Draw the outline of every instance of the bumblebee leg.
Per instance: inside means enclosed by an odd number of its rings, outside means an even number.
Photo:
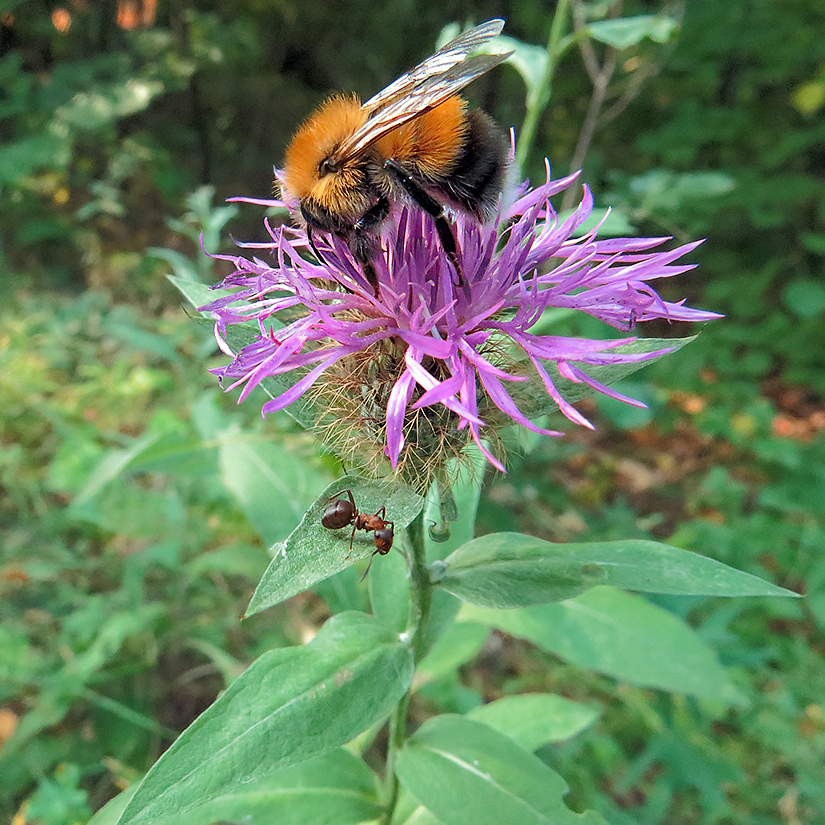
[[[316,258],[319,263],[325,263],[324,259],[316,245],[314,237],[314,229],[307,223],[306,232],[309,245]]]
[[[373,206],[368,209],[354,225],[348,244],[357,262],[361,265],[365,277],[373,288],[374,297],[378,298],[379,288],[377,275],[372,260],[373,256],[379,251],[372,231],[388,216],[390,209],[389,201],[382,196]]]
[[[440,242],[454,267],[458,277],[458,284],[464,286],[464,279],[458,259],[456,243],[452,230],[444,215],[443,206],[431,196],[394,160],[389,159],[384,162],[384,167],[405,190],[415,203],[428,214],[433,217]]]
[[[348,239],[348,245],[356,262],[361,266],[364,276],[373,289],[374,297],[378,297],[379,288],[378,283],[377,274],[372,263],[372,258],[377,252],[376,245],[372,238],[362,233],[353,232]]]
[[[366,211],[358,221],[354,225],[355,232],[363,232],[371,230],[377,226],[389,215],[390,205],[387,198],[381,197],[375,204]]]
[[[309,245],[313,252],[319,264],[326,265],[327,262],[316,245],[315,240],[315,233],[316,231],[308,222],[306,228]],[[336,277],[330,278],[347,292],[351,294],[352,290],[348,287],[340,282]]]

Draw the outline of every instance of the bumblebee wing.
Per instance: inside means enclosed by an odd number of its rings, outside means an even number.
[[[505,22],[499,19],[494,19],[478,26],[453,39],[431,56],[388,86],[363,104],[362,109],[371,114],[399,97],[409,95],[416,87],[434,77],[442,74],[454,66],[463,62],[471,52],[489,40],[499,35]]]
[[[456,94],[469,83],[505,60],[509,53],[494,55],[482,55],[474,56],[421,84],[406,95],[388,103],[338,147],[332,157],[339,163],[357,155],[385,134],[433,108]]]
[[[338,147],[333,156],[340,163],[358,154],[389,131],[433,108],[454,95],[475,79],[505,60],[510,53],[491,55],[487,54],[468,56],[468,52],[495,36],[501,31],[503,20],[492,20],[453,40],[438,52],[365,103],[361,108],[370,112],[367,122]]]

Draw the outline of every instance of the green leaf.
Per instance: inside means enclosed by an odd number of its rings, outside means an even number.
[[[376,798],[374,776],[364,762],[346,751],[340,749],[295,766],[280,770],[263,782],[254,782],[238,788],[233,792],[200,809],[176,818],[175,825],[211,825],[217,822],[243,823],[247,825],[348,825],[352,825],[377,818],[381,810]]]
[[[314,402],[305,394],[287,406],[284,411],[302,426],[307,429],[330,419],[329,410],[318,402]],[[246,324],[235,324],[226,328],[226,342],[234,353],[240,352],[244,347],[262,340],[259,327],[254,321]],[[295,369],[283,374],[267,376],[259,384],[262,391],[270,398],[275,398],[289,389],[306,375],[307,370]],[[267,326],[274,331],[283,327],[283,323],[274,315],[267,319]]]
[[[134,784],[122,792],[112,799],[89,820],[88,825],[116,825],[120,817],[137,790],[138,785]]]
[[[379,562],[370,566],[369,591],[373,615],[388,629],[401,632],[407,627],[410,614],[410,590],[408,568],[405,558],[399,553],[391,553],[383,558],[373,560]]]
[[[316,825],[352,825],[377,818],[380,812],[376,797],[376,778],[363,761],[345,750],[338,749],[297,765],[279,770],[265,780],[239,786],[232,792],[175,819],[176,825],[210,825],[217,822],[242,822],[246,825]],[[91,820],[90,825],[114,825],[136,789],[136,784],[111,802]]]
[[[313,587],[314,592],[325,601],[332,614],[354,610],[366,612],[369,602],[367,595],[361,585],[361,575],[354,567],[349,567],[326,579],[316,583]],[[274,557],[274,553],[270,552],[270,557]]]
[[[732,684],[712,649],[682,620],[640,598],[609,587],[595,587],[580,596],[558,603],[505,611],[464,605],[459,620],[482,622],[517,637],[526,639],[576,665],[613,676],[627,683],[736,704],[743,704],[744,700]]]
[[[402,789],[392,820],[392,825],[444,825],[433,814],[424,807],[420,805],[416,799],[406,790]]]
[[[791,99],[795,108],[802,114],[810,116],[816,113],[825,103],[825,81],[819,79],[817,80],[803,83],[796,87],[791,95]]]
[[[174,285],[196,310],[216,300],[229,294],[230,290],[213,289],[199,280],[196,266],[190,259],[171,249],[151,248],[148,253],[169,262],[178,274],[167,274],[167,279]],[[236,302],[240,306],[245,303],[242,299]],[[202,317],[210,317],[206,315]]]
[[[86,803],[88,793],[78,786],[82,776],[80,767],[72,763],[63,763],[56,768],[53,777],[40,776],[37,789],[29,795],[25,803],[25,819],[30,822],[47,823],[74,823],[87,820],[92,814]]]
[[[677,339],[639,338],[632,342],[611,348],[610,352],[616,354],[630,354],[649,353],[665,350],[669,351],[640,361],[597,366],[584,365],[585,372],[595,380],[609,386],[664,356],[677,351],[694,340],[696,336]],[[512,391],[515,399],[526,416],[531,419],[558,411],[558,405],[550,399],[539,381],[528,381]],[[541,363],[548,372],[559,391],[568,402],[574,403],[582,399],[596,394],[595,390],[583,383],[576,383],[561,376],[554,362],[545,361]]]
[[[814,254],[820,256],[825,256],[825,233],[820,233],[810,232],[810,233],[800,233],[800,240],[803,247]],[[817,303],[821,306],[821,294],[816,296]]]
[[[813,280],[798,280],[790,283],[783,289],[783,298],[786,305],[797,317],[805,319],[817,317],[825,308],[825,289],[821,283]],[[819,254],[825,254],[825,243],[822,250]]]
[[[70,156],[71,142],[65,137],[48,131],[41,134],[15,141],[4,142],[0,156],[0,185],[17,184],[24,178],[40,170],[58,170],[66,166]]]
[[[178,274],[166,276],[192,305],[197,309],[228,293],[224,290],[211,290],[197,278],[197,269],[191,261],[173,250],[152,249],[150,253],[169,262]],[[226,329],[226,342],[235,354],[241,351],[244,347],[261,339],[260,329],[256,323],[251,322],[246,324],[234,324]],[[310,402],[305,396],[286,407],[285,412],[307,429],[318,422],[323,414],[322,410]],[[303,377],[305,373],[297,369],[285,374],[266,378],[258,385],[270,398],[274,398],[287,390]],[[279,329],[284,325],[275,315],[266,322],[271,329]],[[239,300],[237,304],[242,305],[245,301]]]
[[[163,472],[179,476],[188,475],[203,475],[214,476],[218,470],[217,463],[218,453],[217,444],[205,442],[199,438],[193,438],[186,434],[170,430],[154,443],[150,445],[130,462],[127,469],[131,473]]]
[[[408,689],[413,673],[412,650],[395,637],[388,635],[372,617],[358,613],[344,613],[330,619],[308,646],[274,650],[257,659],[176,741],[148,773],[120,819],[119,825],[179,823],[239,794],[247,784],[269,778],[278,770],[333,750],[383,718]]]
[[[376,513],[382,506],[386,506],[386,519],[393,522],[396,538],[423,507],[423,499],[405,485],[370,481],[353,476],[343,478],[331,484],[309,509],[298,526],[287,539],[283,547],[273,560],[258,585],[245,615],[250,616],[296,594],[329,577],[358,560],[371,556],[376,549],[372,533],[358,531],[350,546],[351,527],[333,531],[322,526],[321,519],[329,501],[348,489],[352,492],[357,507],[361,512]],[[380,558],[374,562],[380,564]]]
[[[597,584],[606,584],[630,590],[681,595],[734,596],[797,596],[797,594],[698,554],[648,540],[630,540],[569,544],[556,544],[523,534],[503,532],[486,535],[466,543],[445,560],[443,568],[434,568],[434,575],[438,585],[462,599],[483,606],[505,608],[522,607],[570,598]]]
[[[89,478],[88,482],[72,502],[69,510],[73,513],[82,511],[83,507],[100,493],[103,488],[127,471],[128,468],[162,439],[164,433],[150,431],[139,438],[135,439],[127,449],[111,450],[106,454]]]
[[[219,443],[219,463],[222,479],[243,510],[247,518],[267,546],[285,539],[313,501],[316,489],[330,483],[330,473],[317,464],[291,450],[282,442],[267,438],[238,434],[222,434]]]
[[[246,825],[270,825],[276,821],[279,825],[352,825],[377,818],[380,812],[375,793],[375,777],[364,762],[346,751],[340,749],[295,766],[280,770],[263,783],[253,783],[237,789],[235,793],[221,799],[190,816],[185,815],[175,820],[176,825],[211,825],[216,822],[242,822]]]
[[[625,49],[635,45],[647,38],[659,43],[664,43],[671,39],[677,27],[677,21],[670,17],[655,15],[641,15],[633,17],[598,21],[590,24],[586,29],[592,38],[618,49]]]
[[[706,203],[708,199],[721,196],[734,190],[737,185],[735,178],[723,172],[699,171],[678,173],[665,169],[651,169],[632,178],[630,184],[633,201],[642,215],[657,215],[678,213],[686,208],[695,208],[693,204]]]
[[[156,257],[161,257],[171,263],[178,272],[186,272],[186,274],[166,275],[167,279],[176,287],[195,309],[205,305],[221,297],[225,292],[213,290],[195,278],[196,269],[189,259],[173,250],[153,249],[148,251]]]
[[[598,717],[598,711],[556,695],[536,693],[505,697],[469,711],[467,717],[481,722],[511,738],[525,750],[532,751],[549,742],[565,741],[588,727]]]
[[[457,668],[476,656],[490,633],[488,626],[469,622],[452,623],[420,663],[415,675],[415,688],[418,689],[421,685],[455,672]]]
[[[430,719],[407,742],[398,755],[397,773],[402,784],[411,793],[445,825],[501,825],[506,822],[521,825],[604,825],[604,820],[593,811],[580,815],[568,810],[562,799],[569,790],[563,779],[538,758],[516,745],[511,739],[481,723],[456,716],[445,715]]]
[[[243,576],[254,581],[260,578],[268,565],[269,559],[265,551],[260,545],[254,546],[247,544],[233,544],[221,548],[200,553],[185,564],[186,575],[191,580],[212,574],[216,574],[224,576]]]
[[[614,390],[645,404],[643,407],[632,406],[621,400],[599,393],[594,398],[600,416],[617,428],[624,430],[642,429],[662,414],[667,394],[651,384],[632,379],[618,381],[612,385]]]
[[[514,67],[525,83],[527,109],[543,105],[546,101],[542,99],[542,91],[545,86],[545,79],[550,69],[550,57],[545,47],[526,43],[514,38],[504,35],[497,38],[481,50],[493,54],[512,52],[505,62]]]
[[[66,128],[83,132],[101,129],[120,119],[144,110],[149,106],[153,98],[163,93],[165,85],[158,80],[136,77],[123,78],[107,83],[99,79],[94,88],[75,93],[69,102],[56,108],[54,115],[54,127],[58,132]]]

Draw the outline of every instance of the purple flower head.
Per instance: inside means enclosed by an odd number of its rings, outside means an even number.
[[[346,442],[374,442],[395,468],[415,452],[450,457],[472,439],[496,468],[505,468],[486,442],[502,424],[515,422],[539,434],[560,435],[530,421],[553,406],[578,425],[593,427],[558,391],[559,377],[631,404],[643,406],[590,376],[588,368],[637,362],[671,351],[638,352],[629,346],[636,337],[594,340],[530,332],[548,307],[584,311],[625,333],[645,320],[706,321],[720,316],[663,300],[648,282],[683,273],[693,267],[678,261],[699,244],[691,243],[666,251],[660,248],[667,238],[597,239],[595,230],[576,234],[592,211],[592,196],[586,185],[576,211],[562,221],[549,200],[572,184],[577,176],[551,181],[548,167],[547,183],[532,190],[523,185],[513,202],[501,208],[495,224],[487,226],[459,213],[453,223],[461,274],[459,278],[437,235],[433,220],[415,207],[403,206],[386,223],[375,265],[379,286],[377,297],[342,239],[314,233],[312,250],[305,229],[265,224],[271,241],[240,245],[265,250],[266,257],[219,256],[234,263],[235,271],[218,286],[236,290],[202,308],[216,319],[216,335],[222,350],[233,357],[228,365],[213,370],[230,389],[242,385],[241,400],[266,377],[283,376],[289,386],[262,406],[265,414],[308,399],[327,414],[318,426],[339,448]],[[257,339],[234,353],[227,342],[227,327],[252,321],[257,323]],[[539,412],[534,403],[538,389],[545,403]]]

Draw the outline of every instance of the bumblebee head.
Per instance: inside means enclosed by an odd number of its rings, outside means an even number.
[[[351,163],[333,160],[333,154],[343,141],[364,124],[366,117],[356,96],[335,96],[323,103],[299,128],[287,148],[284,161],[283,186],[294,199],[302,200],[311,195],[318,197],[330,184],[330,180],[342,175],[347,177],[347,170]],[[318,183],[326,182],[319,190]]]

